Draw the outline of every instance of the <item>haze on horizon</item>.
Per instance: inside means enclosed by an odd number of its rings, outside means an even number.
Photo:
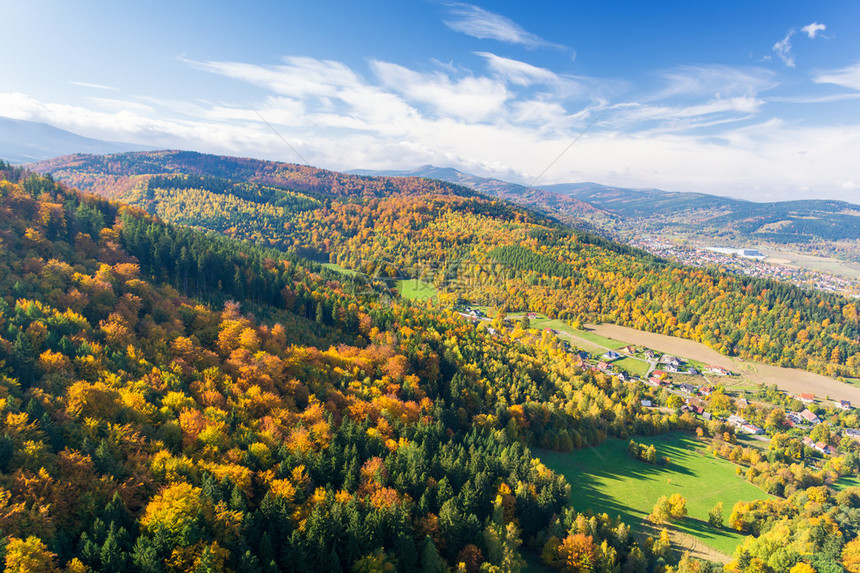
[[[97,0],[78,5],[52,0],[3,4],[4,19],[10,23],[0,40],[6,59],[0,82],[0,116],[44,122],[90,137],[165,148],[177,148],[310,164],[331,169],[411,169],[424,164],[453,167],[469,173],[529,184],[592,181],[607,185],[712,193],[760,201],[805,198],[856,200],[860,193],[860,4],[846,0],[827,3],[782,2],[662,3],[515,3],[470,4],[443,2],[398,3],[386,1],[285,4],[260,2],[244,8],[227,2],[193,2],[128,5]]]

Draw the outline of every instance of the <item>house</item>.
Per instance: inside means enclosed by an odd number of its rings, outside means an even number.
[[[739,409],[744,409],[748,407],[748,401],[744,398],[740,398],[736,400],[736,407]]]
[[[845,430],[844,434],[852,439],[859,441],[860,441],[860,430],[855,429],[851,428],[849,428]]]
[[[712,418],[712,416],[710,412],[704,412],[702,415],[703,419],[710,421]]]
[[[687,370],[687,374],[696,376],[701,374],[698,369],[694,368],[696,367],[691,367]]]
[[[812,424],[817,424],[821,421],[818,416],[813,413],[808,409],[804,409],[800,414],[804,421],[808,422]]]
[[[823,442],[819,441],[820,442],[815,442],[812,446],[813,448],[823,454],[830,454],[834,452],[833,448]]]
[[[604,372],[611,370],[612,367],[608,363],[601,361],[597,363],[597,369]]]
[[[840,400],[835,404],[839,407],[844,410],[849,410],[852,408],[851,403],[850,401],[844,400]]]
[[[672,373],[676,373],[680,370],[675,366],[670,364],[665,366],[665,370],[668,372]]]
[[[694,386],[688,383],[682,383],[677,385],[677,388],[681,391],[688,394],[692,394],[695,390]]]
[[[649,359],[653,359],[657,356],[656,355],[651,349],[647,349],[644,351],[644,355]]]
[[[652,407],[652,401],[649,399],[644,399],[642,400],[641,401],[641,405],[644,407]]]
[[[705,373],[722,376],[726,376],[730,374],[730,371],[720,366],[714,365],[709,365],[704,368]]]
[[[633,345],[629,345],[619,349],[624,353],[629,355],[633,355],[636,353],[636,349]]]
[[[660,363],[670,365],[676,367],[678,367],[684,362],[677,357],[670,355],[666,354],[661,357]]]
[[[740,416],[734,415],[730,415],[727,421],[729,424],[737,428],[739,428],[746,424],[746,420]]]
[[[744,432],[753,435],[759,435],[764,434],[764,430],[756,425],[749,423],[741,425],[740,429]]]
[[[802,393],[797,396],[797,397],[801,402],[808,403],[813,403],[815,400],[815,395],[811,393]]]
[[[795,412],[790,412],[785,415],[789,420],[791,422],[795,424],[804,424],[804,419],[799,413]]]
[[[661,383],[661,381],[658,377],[652,376],[644,380],[644,384],[645,383],[651,386],[659,387]]]
[[[699,398],[695,397],[689,397],[684,400],[689,405],[697,408],[706,406],[706,402],[705,402]]]
[[[653,370],[652,372],[652,376],[656,376],[658,378],[662,381],[668,378],[668,374],[666,371],[660,370]]]
[[[589,353],[584,351],[578,351],[577,356],[582,360],[588,360],[590,357]]]
[[[802,440],[804,444],[804,445],[812,447],[814,443],[814,441],[808,436],[804,436]]]
[[[602,355],[603,358],[610,361],[619,359],[621,356],[619,353],[613,350],[609,350],[609,351]]]
[[[705,386],[700,387],[699,391],[700,395],[704,396],[708,396],[712,393],[712,389],[709,385],[705,385]]]

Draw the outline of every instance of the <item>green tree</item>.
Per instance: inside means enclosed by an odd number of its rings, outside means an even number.
[[[716,503],[714,507],[709,511],[708,516],[708,521],[711,526],[718,528],[722,528],[724,524],[723,505],[722,501]]]

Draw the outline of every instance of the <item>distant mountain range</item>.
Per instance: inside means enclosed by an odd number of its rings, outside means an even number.
[[[608,236],[625,239],[649,233],[675,233],[740,246],[758,244],[779,246],[792,245],[800,247],[814,245],[832,255],[836,251],[856,260],[860,254],[860,205],[834,200],[807,200],[761,203],[699,193],[612,187],[589,182],[561,184],[533,187],[468,174],[449,168],[440,168],[427,165],[411,171],[390,171],[384,172],[356,171],[352,173],[428,177],[464,185],[493,196],[536,208],[572,224],[579,220]]]
[[[0,158],[11,163],[28,163],[76,153],[106,154],[155,149],[147,146],[106,141],[86,137],[43,123],[31,121],[0,117]]]
[[[477,176],[454,169],[426,165],[413,170],[399,171],[352,170],[352,175],[379,175],[435,179],[464,186],[485,194],[535,209],[571,225],[612,238],[626,240],[652,233],[676,235],[738,247],[764,245],[797,247],[860,261],[860,206],[841,201],[814,200],[761,203],[698,193],[670,192],[654,189],[628,189],[586,182],[539,186],[530,186]],[[62,160],[44,161],[72,154],[91,154],[100,155],[153,150],[145,146],[87,138],[43,123],[0,117],[0,158],[13,163],[46,162],[41,167],[44,172],[68,166]],[[87,187],[87,183],[81,180],[74,183]],[[121,179],[128,174],[116,174]]]
[[[469,187],[482,193],[536,209],[574,226],[602,234],[607,234],[605,229],[613,227],[617,216],[601,208],[568,194],[558,193],[537,187],[532,187],[491,178],[486,178],[462,172],[452,168],[442,168],[429,165],[425,165],[414,170],[406,171],[385,171],[353,170],[348,173],[371,176],[378,175],[406,177],[420,177],[436,179]]]

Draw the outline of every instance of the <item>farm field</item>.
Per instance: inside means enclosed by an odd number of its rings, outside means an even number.
[[[640,376],[644,376],[648,372],[650,365],[646,362],[642,360],[638,360],[633,358],[626,357],[621,359],[620,359],[613,362],[613,366],[632,374]]]
[[[666,468],[632,459],[626,451],[628,440],[609,439],[598,447],[566,453],[539,450],[535,452],[542,462],[554,471],[564,474],[572,487],[572,504],[579,512],[588,509],[620,517],[638,531],[647,531],[650,524],[642,522],[660,496],[678,493],[687,499],[688,517],[676,524],[676,540],[697,553],[707,556],[708,550],[698,545],[705,544],[726,558],[743,539],[742,535],[728,528],[716,529],[707,524],[708,512],[721,500],[726,522],[735,502],[772,497],[736,475],[734,464],[705,453],[703,445],[688,433],[674,432],[657,436],[636,438],[638,442],[655,445],[660,456],[668,456],[671,462]]]
[[[322,266],[331,270],[350,276],[357,274],[357,271],[351,270],[352,269],[347,269],[335,263],[322,263]]]
[[[402,297],[412,300],[427,300],[436,297],[438,291],[431,283],[416,279],[397,280],[397,289]]]
[[[860,403],[860,387],[842,382],[825,376],[801,370],[784,368],[748,361],[723,355],[700,343],[656,333],[652,333],[612,324],[603,324],[595,326],[587,325],[588,332],[600,336],[617,339],[709,364],[720,365],[742,375],[723,379],[714,376],[711,381],[718,380],[733,389],[754,389],[761,384],[769,386],[776,384],[781,390],[791,393],[809,392],[815,394],[817,398],[822,399],[828,396],[833,399],[842,399]]]
[[[760,251],[767,256],[766,262],[803,268],[815,271],[825,272],[853,279],[860,278],[860,263],[840,260],[835,258],[810,255],[759,247]]]

